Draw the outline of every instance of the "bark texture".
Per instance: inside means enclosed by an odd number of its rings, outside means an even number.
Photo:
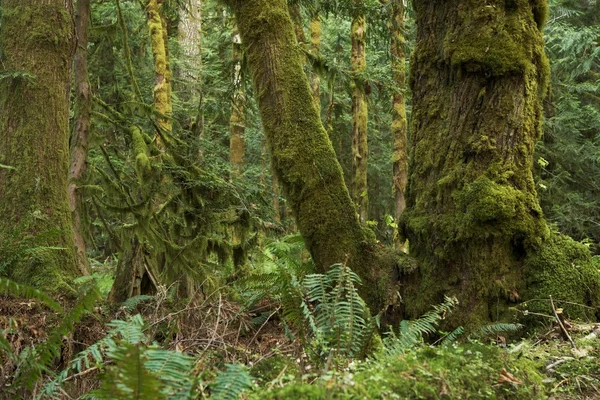
[[[373,309],[379,309],[386,300],[392,267],[396,265],[397,260],[394,256],[384,257],[376,245],[372,232],[363,229],[356,217],[355,209],[344,181],[342,171],[313,102],[312,94],[307,77],[304,72],[292,22],[288,13],[285,0],[233,0],[229,2],[233,8],[246,52],[249,69],[252,76],[261,116],[271,155],[273,172],[277,176],[294,215],[300,232],[319,270],[324,271],[333,264],[343,262],[348,258],[350,267],[360,275],[365,282],[363,293]]]
[[[397,222],[406,207],[405,194],[408,176],[407,131],[407,118],[406,111],[405,94],[407,90],[406,79],[406,62],[404,30],[404,18],[405,12],[403,0],[391,0],[391,9],[392,13],[390,25],[391,41],[392,73],[396,88],[392,100],[392,124],[391,129],[393,140],[393,189],[395,200],[395,217]],[[402,246],[400,239],[395,241],[397,246]]]
[[[310,21],[310,33],[311,39],[310,48],[311,54],[315,57],[319,57],[321,46],[321,38],[322,24],[320,16],[318,12],[314,12]],[[310,83],[315,105],[319,114],[321,113],[320,90],[320,86],[321,82],[319,74],[317,71],[313,71],[310,78]]]
[[[230,124],[230,162],[232,177],[240,176],[243,171],[244,158],[245,154],[245,113],[246,99],[243,86],[241,38],[238,31],[237,26],[234,26],[232,37],[232,60],[233,66],[232,77],[234,89],[231,105]]]
[[[368,154],[367,131],[368,109],[366,100],[365,87],[366,59],[366,25],[363,0],[354,0],[354,6],[355,10],[351,26],[351,71],[353,75],[352,88],[352,164],[353,168],[352,187],[352,196],[362,224],[366,223],[368,216],[367,158]]]
[[[3,56],[0,73],[0,163],[10,168],[0,167],[0,235],[17,235],[23,238],[32,238],[35,246],[49,246],[33,253],[6,272],[14,279],[54,293],[68,288],[69,282],[77,273],[71,217],[67,195],[67,180],[69,165],[69,90],[75,41],[71,1],[62,0],[3,0],[0,39]]]
[[[91,101],[91,93],[88,78],[87,55],[88,34],[90,19],[90,0],[78,0],[75,21],[75,30],[77,38],[77,46],[74,61],[75,109],[75,122],[70,147],[70,162],[68,192],[69,202],[73,223],[74,243],[76,248],[77,264],[80,271],[83,275],[89,275],[89,262],[86,252],[86,229],[85,224],[86,214],[83,191],[82,187],[86,179],[88,163],[87,159],[89,144],[92,106]]]
[[[533,151],[542,129],[542,98],[547,89],[549,68],[544,51],[541,29],[547,4],[545,0],[494,0],[483,3],[475,0],[419,0],[414,2],[418,27],[417,45],[412,58],[411,83],[413,94],[413,124],[410,132],[411,158],[406,210],[402,217],[401,231],[410,242],[410,252],[421,261],[419,285],[411,297],[420,299],[407,305],[410,315],[416,315],[440,300],[442,294],[456,294],[462,302],[460,316],[468,324],[496,319],[502,312],[499,305],[518,300],[525,289],[524,261],[527,254],[539,248],[549,233],[539,205],[532,174]]]

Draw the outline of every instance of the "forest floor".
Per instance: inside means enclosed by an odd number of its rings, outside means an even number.
[[[102,304],[75,326],[72,335],[63,337],[62,351],[51,370],[58,371],[64,369],[76,354],[105,337],[109,331],[108,321],[119,319],[125,320],[140,312],[144,318],[147,337],[164,348],[189,354],[196,359],[195,373],[206,383],[201,393],[210,395],[209,384],[228,363],[244,364],[253,378],[254,388],[243,393],[241,398],[272,399],[463,399],[521,398],[526,399],[600,399],[600,324],[564,321],[566,332],[556,323],[550,323],[525,338],[513,339],[499,335],[478,340],[464,340],[441,346],[422,343],[399,354],[390,354],[359,360],[339,359],[311,354],[278,317],[279,306],[265,302],[247,313],[240,305],[221,296],[175,305],[159,294],[147,301],[118,307]],[[16,354],[24,355],[26,349],[43,344],[48,338],[50,327],[59,323],[56,313],[31,300],[0,297],[0,328]],[[91,362],[88,366],[70,374],[59,398],[76,398],[99,386],[103,365]],[[18,371],[14,360],[5,359],[0,366],[0,387],[10,393],[11,380]],[[21,398],[34,398],[42,384],[36,384],[33,393]],[[54,372],[48,370],[46,381],[50,380]],[[19,398],[1,395],[0,399]]]

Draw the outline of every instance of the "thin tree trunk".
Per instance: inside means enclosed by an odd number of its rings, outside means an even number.
[[[365,89],[364,76],[366,69],[366,25],[363,0],[354,0],[355,9],[351,27],[351,42],[352,46],[351,67],[353,76],[352,89],[352,162],[353,169],[352,186],[352,196],[362,224],[366,223],[368,216],[367,158],[368,154],[367,135],[367,126],[368,112]]]
[[[243,167],[245,151],[245,113],[246,99],[243,86],[241,38],[238,32],[237,26],[234,26],[232,37],[233,46],[232,57],[233,68],[232,75],[234,90],[231,104],[230,125],[230,164],[232,177],[239,177],[243,171]]]
[[[82,185],[86,179],[88,165],[87,161],[91,119],[91,93],[88,79],[87,56],[88,33],[90,20],[90,0],[78,0],[75,21],[75,27],[77,38],[77,47],[74,60],[74,82],[76,93],[75,103],[76,113],[74,131],[72,136],[71,145],[68,193],[70,208],[73,221],[74,244],[76,248],[77,264],[80,271],[83,275],[89,275],[89,262],[86,252],[86,229],[84,225],[86,213]]]
[[[204,114],[202,82],[202,0],[191,0],[187,8],[180,7],[178,30],[179,43],[188,64],[192,70],[184,69],[181,70],[182,74],[181,79],[191,86],[191,90],[183,88],[184,92],[190,92],[190,100],[197,103],[197,115],[193,126],[193,130],[196,136],[201,136],[204,130]]]
[[[164,0],[148,0],[146,8],[148,25],[154,62],[154,69],[155,79],[153,93],[154,106],[159,115],[157,123],[160,130],[167,132],[171,132],[172,128],[171,75],[168,56],[168,39],[166,29],[166,23],[161,14],[161,10]],[[157,134],[157,140],[160,149],[164,144]]]
[[[288,14],[285,0],[231,0],[232,5],[246,52],[248,63],[252,76],[263,125],[270,149],[273,173],[277,176],[293,212],[299,229],[318,269],[325,272],[332,264],[348,261],[348,265],[364,279],[363,294],[375,311],[387,301],[389,283],[392,279],[392,269],[399,260],[397,256],[381,257],[382,252],[375,243],[374,235],[363,229],[356,217],[355,209],[343,179],[343,175],[330,141],[313,104],[312,92],[303,69],[292,22]]]
[[[320,52],[321,44],[321,25],[322,25],[320,16],[318,12],[315,12],[312,16],[310,23],[311,44],[310,51],[314,57],[318,57]],[[310,82],[312,92],[315,105],[319,114],[321,113],[320,90],[320,77],[317,71],[313,71],[311,75]]]
[[[391,0],[392,17],[391,20],[391,47],[392,69],[393,79],[396,85],[396,90],[393,95],[392,102],[392,126],[391,128],[393,140],[393,189],[395,200],[395,218],[397,222],[406,207],[405,196],[407,181],[408,160],[407,149],[407,121],[405,100],[406,84],[406,74],[404,26],[404,7],[403,0]],[[402,247],[402,241],[397,237],[395,240],[395,244],[398,248]]]
[[[69,98],[71,73],[75,44],[72,3],[64,0],[3,0],[0,43],[3,53],[0,72],[8,75],[0,79],[0,178],[0,235],[24,237],[33,236],[31,247],[46,246],[11,267],[8,274],[14,279],[54,293],[69,288],[69,281],[78,274],[71,216],[67,193],[69,162]]]

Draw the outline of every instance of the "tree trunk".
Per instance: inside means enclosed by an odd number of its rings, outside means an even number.
[[[154,85],[153,94],[154,106],[159,115],[158,126],[163,132],[171,132],[172,128],[171,77],[168,55],[168,39],[165,20],[161,14],[161,10],[164,0],[148,0],[146,8],[148,26],[150,33],[152,53],[153,51],[155,81]],[[163,146],[160,139],[160,135],[157,135],[158,148]]]
[[[87,173],[87,162],[91,117],[91,93],[88,79],[87,56],[88,33],[90,20],[90,0],[78,0],[75,21],[75,30],[77,37],[77,46],[74,61],[74,83],[76,92],[75,105],[75,125],[71,141],[71,145],[68,193],[70,208],[73,221],[74,244],[76,248],[77,264],[80,271],[83,275],[89,275],[89,262],[86,252],[86,229],[84,225],[86,213],[82,186],[85,182]]]
[[[232,37],[233,47],[232,54],[232,58],[233,69],[232,73],[233,85],[233,95],[231,104],[230,125],[230,164],[232,177],[239,177],[243,171],[243,167],[245,151],[245,113],[246,99],[243,86],[241,38],[238,32],[237,26],[234,26]]]
[[[186,8],[181,7],[179,13],[178,35],[180,48],[181,48],[186,61],[191,69],[181,69],[181,79],[187,87],[182,88],[184,99],[197,103],[197,114],[194,122],[192,128],[196,136],[201,136],[204,130],[204,113],[202,83],[202,0],[192,0]]]
[[[397,222],[406,207],[405,194],[407,182],[408,159],[407,148],[407,121],[405,99],[405,94],[407,89],[406,82],[405,42],[404,33],[404,16],[405,12],[404,7],[403,0],[391,0],[391,8],[392,12],[391,21],[391,45],[392,73],[396,88],[392,100],[392,122],[391,131],[393,139],[393,191],[395,199],[395,218]],[[398,247],[402,247],[402,241],[396,238],[394,243]]]
[[[67,191],[69,163],[69,90],[75,42],[72,8],[72,2],[63,0],[3,0],[0,43],[3,53],[0,74],[0,164],[4,165],[0,170],[0,235],[30,236],[34,238],[33,246],[48,246],[23,258],[22,263],[10,267],[8,274],[14,279],[53,292],[59,292],[69,287],[68,283],[78,273]]]
[[[368,153],[367,136],[367,127],[368,111],[365,90],[366,56],[366,25],[363,0],[354,0],[355,9],[351,27],[351,70],[353,75],[352,88],[352,161],[353,168],[352,187],[352,196],[362,224],[366,223],[368,216],[367,158]]]
[[[410,243],[410,251],[420,262],[420,283],[417,289],[419,301],[407,305],[411,315],[416,315],[441,299],[442,293],[458,295],[462,309],[455,314],[467,325],[496,319],[503,311],[498,306],[518,299],[525,282],[523,262],[527,253],[539,247],[549,234],[538,200],[532,175],[533,150],[542,128],[542,97],[548,85],[549,67],[544,51],[541,29],[545,0],[535,2],[494,0],[484,4],[467,0],[420,0],[414,2],[418,29],[411,73],[411,86],[413,93],[410,171],[407,195],[407,208],[402,217],[401,230]]]
[[[246,52],[249,69],[252,75],[264,130],[267,137],[271,156],[273,173],[277,176],[294,215],[299,229],[318,269],[325,272],[332,264],[348,261],[348,265],[364,279],[363,294],[373,309],[378,311],[387,299],[392,267],[396,265],[397,257],[383,257],[372,233],[362,228],[356,217],[355,209],[344,182],[342,171],[330,141],[313,104],[312,92],[303,69],[292,22],[288,13],[285,0],[231,0],[232,5]]]
[[[310,49],[311,52],[314,57],[318,57],[320,52],[321,44],[321,25],[322,25],[320,16],[318,12],[314,12],[311,18],[310,25],[311,44]],[[319,114],[320,114],[321,110],[320,95],[320,77],[317,71],[313,71],[311,75],[310,82],[312,92],[315,105]]]

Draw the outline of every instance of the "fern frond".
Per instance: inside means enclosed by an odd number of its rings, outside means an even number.
[[[484,326],[474,333],[470,335],[470,338],[481,338],[489,336],[495,336],[504,333],[515,332],[521,329],[524,326],[520,324],[496,323],[497,324],[492,324]]]
[[[0,277],[0,294],[8,295],[16,297],[23,297],[29,299],[36,299],[41,301],[45,305],[55,311],[62,312],[62,307],[58,303],[45,293],[30,286],[19,284],[7,278]]]
[[[252,387],[252,378],[244,366],[233,364],[227,364],[226,370],[218,374],[214,383],[210,385],[212,396],[215,400],[238,400],[244,391]]]
[[[126,301],[122,303],[126,311],[130,313],[137,308],[138,305],[147,301],[153,300],[154,298],[153,296],[147,295],[138,295],[127,299]]]

